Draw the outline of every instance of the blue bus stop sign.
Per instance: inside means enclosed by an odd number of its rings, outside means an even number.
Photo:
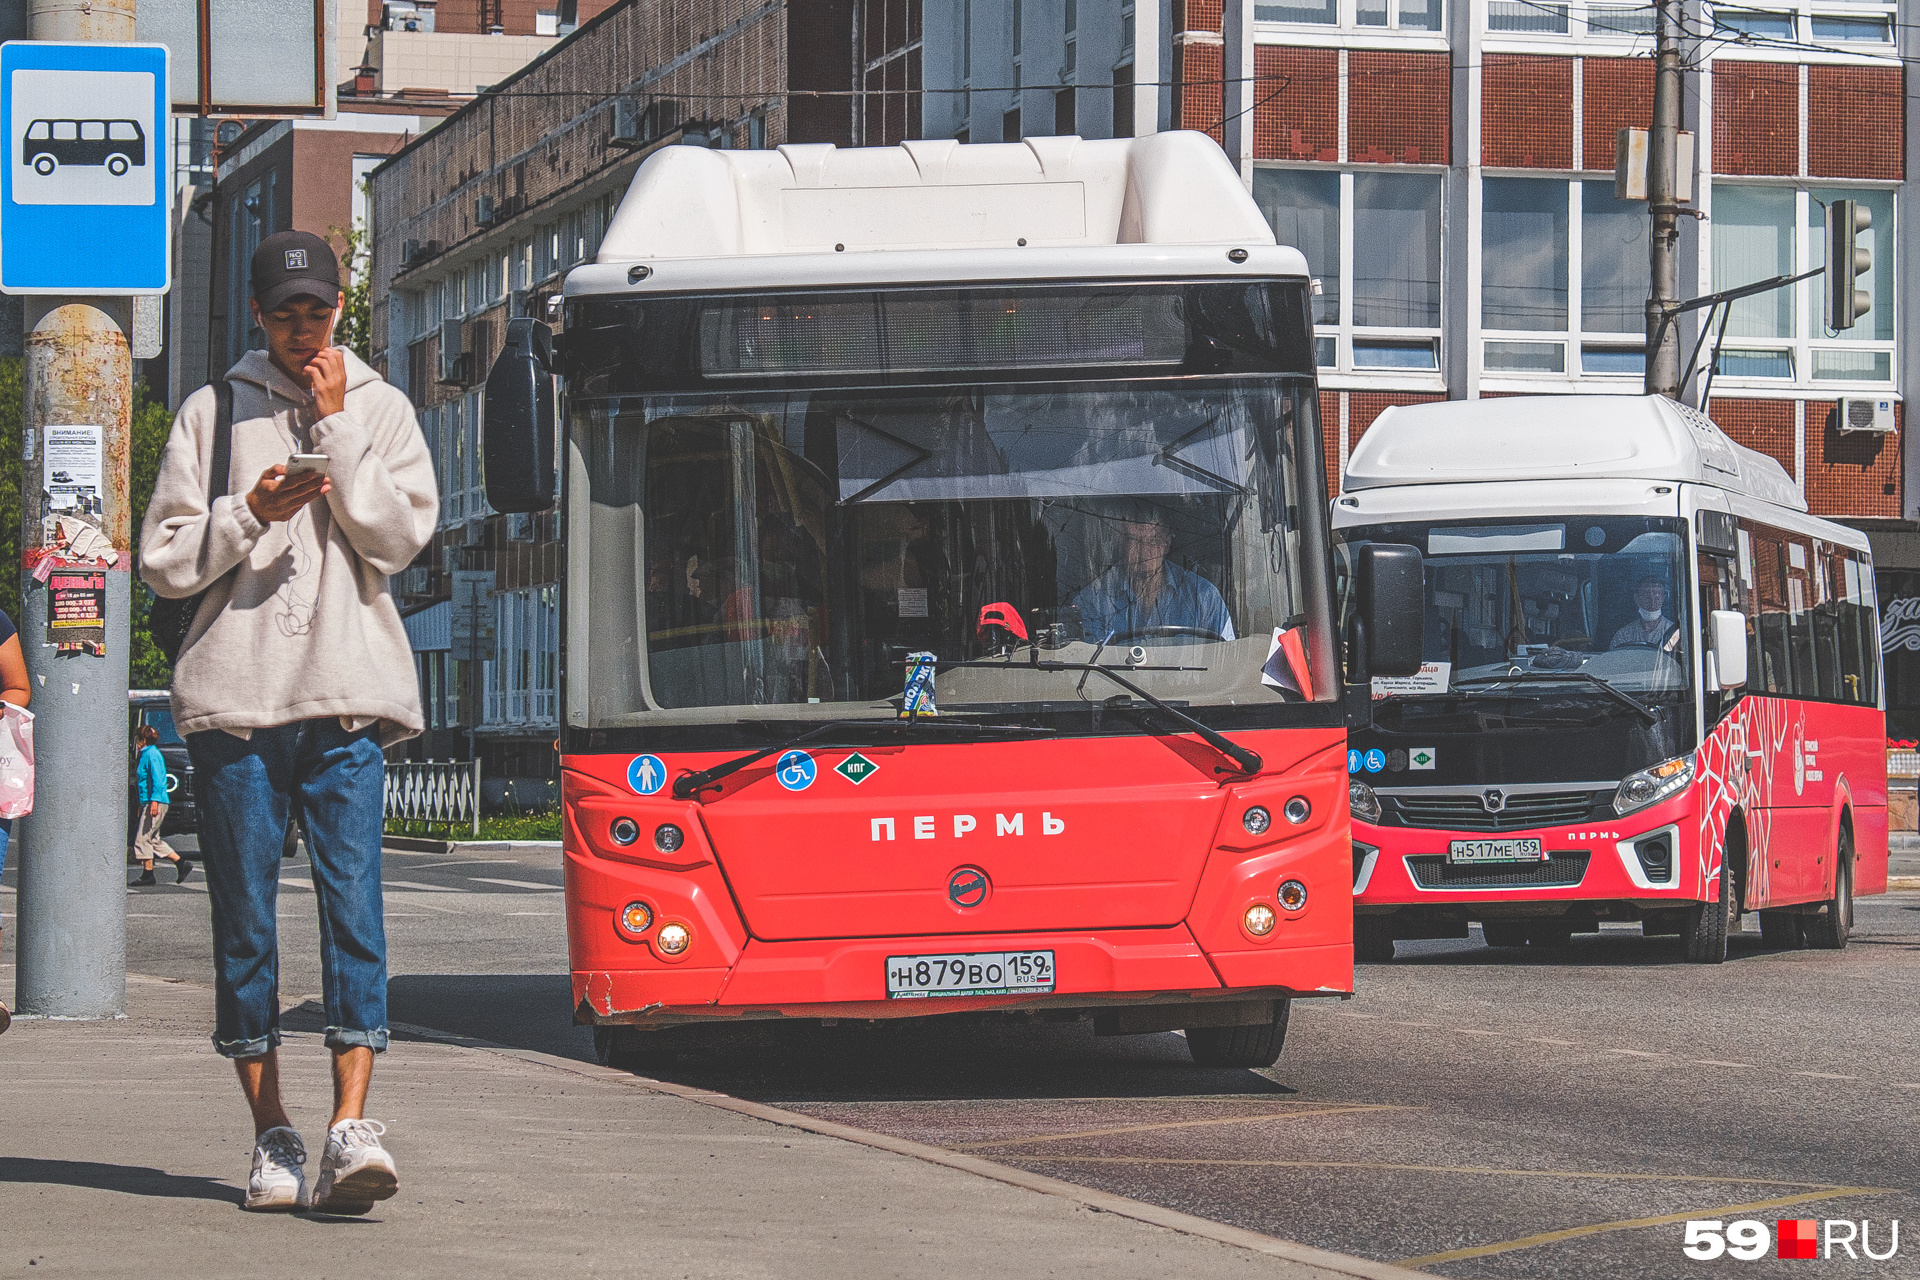
[[[172,189],[167,47],[149,44],[15,42],[0,44],[0,292],[27,294],[158,294],[169,287]]]

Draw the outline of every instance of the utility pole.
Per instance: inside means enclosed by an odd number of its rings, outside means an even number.
[[[1680,46],[1681,0],[1656,0],[1654,105],[1647,160],[1647,189],[1652,225],[1649,250],[1651,287],[1645,315],[1647,340],[1644,391],[1677,399],[1681,387],[1680,338],[1673,308],[1678,302],[1678,252],[1679,230],[1678,166],[1682,81]]]
[[[15,829],[26,837],[19,861],[16,992],[19,1013],[30,1016],[91,1019],[122,1016],[125,1003],[125,915],[127,848],[129,620],[133,555],[128,489],[132,398],[132,298],[35,296],[25,299],[24,431],[31,455],[22,468],[22,546],[44,548],[42,464],[51,428],[85,425],[100,428],[97,518],[116,558],[104,571],[104,656],[81,650],[57,651],[47,647],[51,590],[25,576],[20,635],[32,682],[36,756],[35,809]],[[34,41],[126,43],[134,41],[136,0],[30,0],[29,33]],[[167,146],[166,136],[157,130],[150,146]]]

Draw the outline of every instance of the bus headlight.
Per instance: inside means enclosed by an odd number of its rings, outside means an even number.
[[[647,903],[637,900],[629,902],[620,912],[617,919],[620,932],[631,941],[638,941],[653,924],[653,911]]]
[[[1262,903],[1256,903],[1246,909],[1243,918],[1243,926],[1249,934],[1258,937],[1263,937],[1271,933],[1275,925],[1277,917],[1272,907]]]
[[[690,930],[684,924],[670,923],[661,927],[655,938],[655,944],[665,956],[678,956],[685,953],[690,946],[692,938]]]
[[[1300,880],[1289,880],[1280,885],[1277,896],[1281,906],[1290,913],[1296,913],[1304,909],[1307,901],[1307,888]]]
[[[1353,780],[1350,783],[1350,811],[1353,819],[1370,823],[1378,823],[1381,817],[1381,807],[1373,789],[1363,781]]]
[[[1672,759],[1628,775],[1619,784],[1613,803],[1616,814],[1625,815],[1645,808],[1678,794],[1690,784],[1695,769],[1691,755]]]
[[[610,838],[618,845],[625,846],[633,844],[639,837],[639,827],[632,818],[623,816],[615,819],[610,826],[609,831]]]
[[[657,826],[654,836],[656,848],[663,852],[672,853],[678,851],[684,842],[684,832],[677,826],[669,822]]]
[[[1269,811],[1261,806],[1256,805],[1247,809],[1243,815],[1243,826],[1248,833],[1258,836],[1264,833],[1270,827],[1271,817]]]

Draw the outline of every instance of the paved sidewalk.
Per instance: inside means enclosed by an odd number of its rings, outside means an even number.
[[[0,1276],[255,1277],[280,1271],[306,1276],[519,1276],[543,1273],[656,1277],[934,1277],[1241,1278],[1411,1277],[1411,1272],[1276,1241],[1023,1174],[942,1154],[945,1165],[916,1157],[897,1139],[831,1137],[831,1125],[676,1086],[656,1088],[599,1067],[425,1034],[399,1035],[376,1076],[373,1115],[386,1122],[402,1175],[402,1193],[362,1219],[247,1214],[239,1208],[250,1152],[249,1127],[229,1070],[205,1040],[211,994],[200,986],[131,977],[127,1020],[96,1023],[17,1021],[0,1042]],[[294,1117],[318,1157],[328,1091],[317,1015],[291,1010],[282,1061]]]

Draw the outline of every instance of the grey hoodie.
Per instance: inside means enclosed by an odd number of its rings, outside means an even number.
[[[433,466],[410,402],[349,351],[344,412],[316,420],[311,394],[280,371],[263,351],[249,351],[227,373],[235,392],[229,491],[208,510],[206,497],[216,398],[211,385],[187,397],[174,423],[141,533],[142,578],[162,597],[183,597],[208,590],[174,668],[173,713],[181,734],[213,729],[245,732],[317,717],[341,717],[352,725],[377,721],[383,746],[418,734],[424,726],[410,646],[386,581],[425,548],[437,523],[438,503]],[[329,454],[332,492],[285,522],[262,526],[243,499],[264,471],[295,452]]]

